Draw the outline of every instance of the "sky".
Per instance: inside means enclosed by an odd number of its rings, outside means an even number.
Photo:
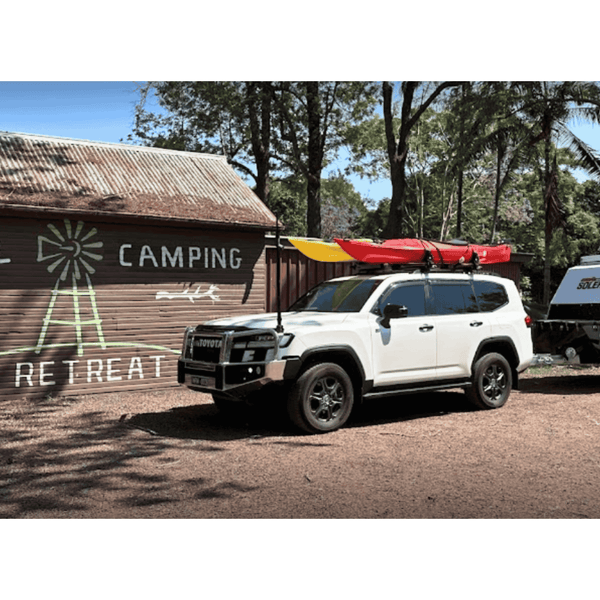
[[[83,81],[0,81],[0,131],[16,132],[118,143],[126,141],[133,128],[134,107],[139,98],[139,86],[144,82],[126,81],[87,82]],[[377,202],[391,196],[391,184],[388,178],[374,183],[355,177],[352,181],[363,197]],[[600,154],[600,126],[582,124],[571,127],[577,135]]]

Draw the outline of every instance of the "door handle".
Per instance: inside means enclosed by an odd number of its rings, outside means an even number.
[[[435,327],[432,325],[424,325],[420,327],[419,326],[419,330],[423,332],[427,332],[433,329]]]
[[[470,324],[471,327],[478,327],[484,324],[480,321],[472,321]]]

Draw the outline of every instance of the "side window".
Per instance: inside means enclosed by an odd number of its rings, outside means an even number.
[[[405,284],[399,285],[395,287],[387,294],[383,297],[377,306],[380,315],[382,315],[384,306],[391,304],[406,306],[408,310],[408,317],[417,316],[421,316],[426,314],[425,305],[425,290],[424,283],[420,283]]]
[[[508,303],[508,295],[506,289],[499,283],[491,281],[480,281],[474,280],[474,287],[481,312],[491,312]]]
[[[477,302],[471,286],[469,282],[432,282],[433,306],[436,314],[440,315],[472,313],[478,312]]]

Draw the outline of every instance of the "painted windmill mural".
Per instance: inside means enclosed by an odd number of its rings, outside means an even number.
[[[78,357],[84,354],[83,327],[94,327],[96,331],[97,341],[86,343],[106,348],[102,325],[96,301],[96,296],[90,276],[95,273],[94,262],[101,261],[103,257],[100,253],[104,242],[95,240],[97,229],[93,228],[85,232],[84,222],[78,221],[74,229],[69,219],[65,219],[63,232],[52,224],[48,224],[49,234],[38,236],[38,262],[48,262],[47,271],[52,274],[58,274],[51,296],[35,350],[38,355],[44,347],[44,343],[50,326],[59,325],[73,327],[77,346]],[[61,299],[70,299],[72,303],[72,319],[63,319],[53,318],[54,311]],[[82,319],[83,302],[90,304],[92,318]],[[85,287],[80,286],[84,281]]]

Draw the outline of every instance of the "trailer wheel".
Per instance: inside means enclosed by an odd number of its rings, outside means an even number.
[[[512,374],[510,366],[506,359],[501,354],[495,353],[489,353],[480,358],[475,364],[473,369],[472,386],[465,391],[470,402],[479,408],[484,409],[500,408],[506,403],[510,394],[512,387]]]

